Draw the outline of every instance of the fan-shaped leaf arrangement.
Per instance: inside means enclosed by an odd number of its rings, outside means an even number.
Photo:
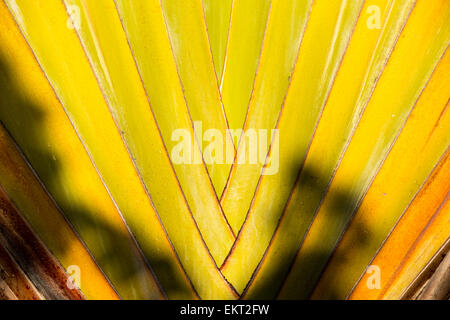
[[[146,1],[108,0],[0,0],[0,270],[0,296],[8,298],[171,299],[307,299],[375,299],[404,297],[434,256],[445,251],[450,233],[448,192],[450,188],[450,114],[448,110],[450,91],[450,2],[446,0],[271,0],[150,0]]]

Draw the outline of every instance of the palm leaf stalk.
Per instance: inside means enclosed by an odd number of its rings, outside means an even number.
[[[259,0],[126,1],[122,0],[0,0],[0,299],[446,299],[450,221],[449,199],[450,183],[450,114],[450,2],[446,0]]]

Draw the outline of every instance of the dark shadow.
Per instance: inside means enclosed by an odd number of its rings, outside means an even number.
[[[286,181],[296,179],[296,190],[301,190],[297,195],[301,194],[302,202],[305,206],[304,210],[295,214],[306,216],[308,223],[303,232],[298,235],[298,246],[282,254],[278,253],[276,261],[270,261],[276,264],[272,273],[264,272],[264,280],[258,280],[258,285],[247,292],[248,286],[245,290],[244,299],[269,300],[277,298],[288,275],[293,267],[298,251],[301,247],[311,224],[314,220],[326,194],[332,177],[331,173],[324,174],[320,169],[310,165],[303,167],[303,158],[292,162],[291,167],[286,173]],[[300,269],[296,269],[296,272],[303,273],[302,280],[298,285],[298,294],[292,299],[309,299],[323,272],[332,254],[329,250],[322,251],[317,247],[313,252],[303,252],[301,262],[307,261],[308,265],[317,265],[316,269],[307,268],[303,262],[299,264]],[[354,212],[353,208],[358,204],[358,198],[349,191],[339,193],[334,193],[331,199],[331,209],[332,215],[327,219],[331,222],[348,225],[352,219]],[[328,295],[332,300],[340,297],[338,283],[331,283],[328,289]],[[358,242],[363,245],[368,239],[363,226],[353,226],[357,232]],[[280,213],[274,211],[273,216],[279,217]],[[256,271],[251,278],[258,276]],[[339,238],[334,242],[337,246]],[[278,226],[282,223],[279,219]]]
[[[49,193],[62,192],[59,177],[61,170],[61,164],[52,154],[45,141],[46,131],[44,121],[46,116],[38,106],[42,103],[39,99],[32,101],[20,86],[20,75],[13,74],[0,51],[0,123],[8,132],[20,149],[24,156],[45,186]],[[83,235],[83,239],[98,264],[107,275],[119,294],[125,291],[117,283],[124,283],[144,270],[140,270],[133,261],[139,254],[137,246],[135,252],[130,251],[130,237],[121,230],[116,229],[107,221],[102,221],[95,212],[91,212],[78,203],[61,201],[56,203],[78,233]],[[162,257],[149,257],[148,261],[162,286],[164,291],[169,297],[173,294],[181,295],[183,289],[178,286],[173,277],[174,269],[170,262]],[[92,243],[102,246],[103,255],[93,248]],[[69,247],[71,243],[63,243],[61,247]],[[56,256],[64,252],[54,252]],[[63,196],[53,197],[62,200]],[[139,264],[144,269],[145,264]],[[184,292],[184,297],[190,293]],[[74,171],[78,168],[69,168]],[[128,298],[122,294],[122,298]]]

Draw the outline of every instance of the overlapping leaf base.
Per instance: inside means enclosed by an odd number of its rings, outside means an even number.
[[[397,299],[411,296],[411,288],[432,259],[446,247],[450,234],[450,111],[450,2],[446,0],[189,0],[183,1],[161,0],[136,1],[120,0],[0,0],[0,299],[44,299]],[[258,153],[263,161],[237,161],[247,155],[246,131],[279,133],[259,138]],[[174,158],[179,131],[191,136],[190,161],[181,163]],[[224,138],[219,145],[231,161],[210,161],[204,151],[215,136]]]

